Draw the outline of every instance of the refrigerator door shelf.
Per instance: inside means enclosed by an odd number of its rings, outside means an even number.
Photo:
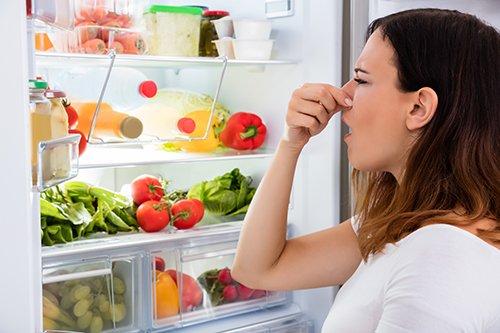
[[[246,288],[230,278],[230,271],[236,250],[237,242],[230,240],[202,246],[194,246],[184,247],[180,251],[170,250],[155,252],[151,253],[152,263],[152,269],[159,258],[165,262],[167,273],[154,273],[158,274],[169,274],[176,282],[181,306],[178,314],[162,318],[158,315],[159,311],[166,312],[159,309],[157,301],[161,301],[162,296],[153,288],[153,327],[161,331],[172,328],[184,327],[217,319],[264,309],[274,306],[286,304],[290,300],[285,292],[271,292]],[[162,279],[161,275],[157,276],[157,281]],[[155,282],[157,287],[160,282]],[[221,273],[225,269],[230,270]]]
[[[102,327],[102,331],[125,332],[139,331],[138,312],[140,305],[137,286],[137,273],[138,257],[104,257],[87,260],[77,260],[47,265],[43,269],[43,306],[44,330],[67,330],[81,332],[88,332],[92,324],[93,328]]]
[[[79,159],[78,151],[78,147],[80,139],[80,135],[76,134],[72,134],[64,137],[52,140],[44,141],[39,142],[38,146],[37,159],[32,168],[34,188],[38,191],[43,191],[43,190],[61,183],[77,176]]]

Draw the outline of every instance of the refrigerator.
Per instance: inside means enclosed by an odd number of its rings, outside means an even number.
[[[338,286],[289,292],[270,292],[260,298],[216,307],[210,306],[205,293],[203,302],[194,312],[181,311],[173,316],[161,319],[155,311],[154,258],[159,255],[166,260],[168,267],[195,277],[210,268],[230,267],[242,222],[237,220],[181,232],[144,233],[96,238],[43,248],[40,241],[40,188],[32,185],[30,124],[27,82],[36,75],[42,75],[49,83],[61,74],[80,68],[105,68],[110,64],[107,56],[88,57],[71,54],[47,54],[34,52],[31,27],[27,24],[25,1],[6,1],[0,5],[0,25],[4,43],[0,56],[0,71],[3,81],[0,91],[3,103],[0,137],[2,158],[0,184],[3,191],[0,202],[3,214],[0,258],[2,262],[0,316],[0,332],[43,332],[43,309],[42,290],[58,284],[91,278],[106,289],[106,301],[126,304],[126,316],[109,332],[319,332],[338,290]],[[331,1],[270,0],[240,1],[206,0],[196,4],[229,11],[233,18],[267,19],[272,22],[273,53],[270,61],[228,61],[222,80],[223,63],[215,60],[138,57],[116,57],[114,67],[136,68],[162,88],[178,88],[211,95],[233,112],[244,111],[260,114],[267,126],[268,134],[264,148],[255,152],[222,154],[171,154],[138,145],[92,145],[73,166],[77,179],[118,192],[127,190],[127,184],[141,174],[161,175],[170,181],[170,188],[188,188],[198,182],[211,179],[235,168],[250,176],[256,186],[268,167],[283,130],[288,101],[292,92],[306,82],[322,82],[340,86],[351,78],[353,65],[363,46],[366,27],[372,19],[405,9],[429,6],[456,9],[474,14],[500,27],[500,3],[494,0],[466,1],[345,0]],[[349,184],[350,169],[341,137],[346,130],[337,114],[322,133],[311,140],[302,153],[296,171],[288,212],[288,237],[294,237],[334,226],[350,216],[352,202]],[[194,5],[185,1],[155,1],[171,5]],[[64,142],[69,147],[76,150],[74,142]],[[121,289],[115,276],[126,285]]]

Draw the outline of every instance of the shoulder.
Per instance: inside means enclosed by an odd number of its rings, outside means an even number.
[[[473,258],[480,263],[490,260],[498,264],[498,269],[500,269],[500,250],[489,244],[484,241],[470,232],[454,226],[445,224],[433,224],[420,228],[398,242],[396,244],[401,255],[411,256],[417,259],[429,259],[435,257],[441,259],[450,258],[456,258],[462,261],[466,258]]]
[[[454,226],[442,224],[436,224],[423,227],[404,238],[396,244],[397,249],[396,253],[397,261],[394,272],[402,271],[416,275],[421,278],[437,280],[436,283],[440,283],[444,279],[450,279],[458,283],[472,283],[481,277],[485,283],[500,279],[500,250],[485,242],[476,236],[469,232]]]
[[[406,306],[418,312],[425,308],[445,320],[456,323],[473,321],[481,318],[488,322],[498,319],[500,311],[500,286],[498,282],[500,278],[500,251],[467,231],[453,226],[441,224],[423,227],[396,243],[395,261],[385,287],[385,305]]]

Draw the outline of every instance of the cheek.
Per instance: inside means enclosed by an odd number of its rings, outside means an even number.
[[[401,153],[401,148],[404,142],[405,126],[404,127],[403,111],[398,107],[399,103],[392,98],[388,98],[380,91],[367,87],[357,89],[355,95],[353,108],[349,117],[352,133],[349,144],[349,158],[352,165],[359,170],[370,171],[381,171],[386,169],[397,160]]]

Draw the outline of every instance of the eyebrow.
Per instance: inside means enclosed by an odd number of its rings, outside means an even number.
[[[359,68],[355,68],[354,71],[357,75],[358,72],[366,73],[364,74],[370,74],[370,73],[363,69]]]

